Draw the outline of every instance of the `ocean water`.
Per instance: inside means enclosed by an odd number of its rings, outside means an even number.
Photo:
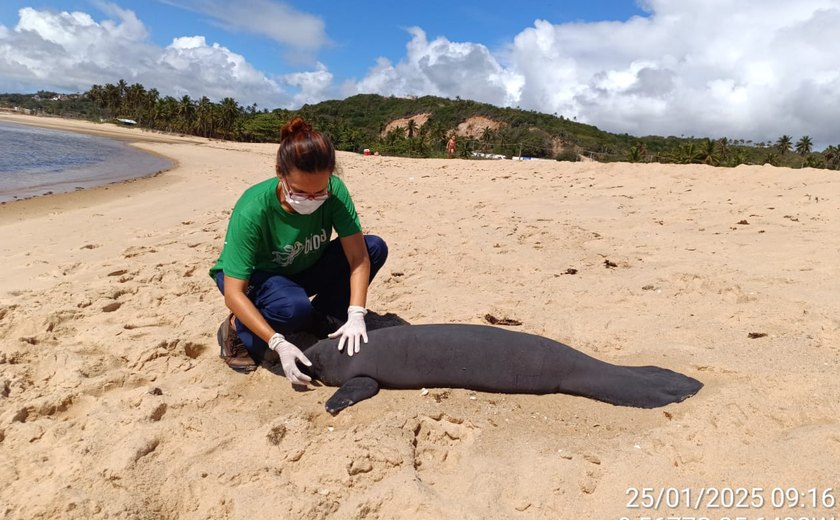
[[[0,121],[0,201],[7,201],[52,193],[68,192],[149,175],[171,168],[172,163],[167,159],[140,151],[120,141],[71,132],[39,128]]]

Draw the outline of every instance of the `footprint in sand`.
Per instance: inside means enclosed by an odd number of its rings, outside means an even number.
[[[106,305],[101,308],[102,312],[108,313],[113,312],[119,309],[122,305],[122,303],[118,301],[116,301]]]
[[[127,259],[146,254],[152,253],[156,253],[158,251],[153,248],[145,246],[131,246],[123,251],[123,257]]]
[[[600,479],[599,472],[591,470],[586,472],[586,476],[582,479],[579,485],[581,491],[585,494],[592,494],[597,488],[598,483]]]
[[[208,347],[205,345],[190,342],[189,341],[184,343],[184,352],[186,356],[192,359],[198,358],[202,353],[206,351]]]
[[[80,262],[76,262],[71,264],[65,264],[58,267],[62,276],[66,276],[74,273],[82,264]]]
[[[117,280],[120,283],[124,283],[130,281],[132,281],[137,274],[137,272],[130,272],[126,269],[120,269],[108,272],[105,277],[113,278],[118,277]]]
[[[456,468],[461,454],[465,448],[473,444],[477,428],[468,422],[442,414],[438,416],[421,416],[413,429],[414,467],[419,479],[429,482],[438,474],[445,473],[447,468],[452,469]]]

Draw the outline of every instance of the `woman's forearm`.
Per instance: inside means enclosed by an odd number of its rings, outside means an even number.
[[[351,266],[350,281],[350,300],[349,304],[352,306],[366,307],[366,302],[367,294],[370,278],[370,261],[366,254],[365,256],[355,267]]]

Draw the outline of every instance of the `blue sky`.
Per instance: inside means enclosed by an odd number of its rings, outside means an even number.
[[[237,99],[240,104],[288,108],[363,92],[387,95],[434,95],[463,98],[565,115],[611,131],[635,134],[686,135],[774,140],[781,134],[810,135],[818,145],[840,144],[840,53],[836,53],[836,27],[840,26],[840,0],[701,0],[475,1],[368,2],[251,0],[4,0],[0,5],[0,91],[86,91],[93,83],[139,82],[166,95]]]
[[[178,37],[200,35],[246,57],[251,64],[270,75],[309,71],[313,57],[327,65],[338,80],[363,77],[380,56],[396,62],[401,58],[410,39],[407,27],[421,27],[431,39],[441,35],[452,41],[480,42],[492,49],[502,49],[524,28],[532,25],[537,18],[557,23],[581,21],[622,20],[645,13],[634,0],[596,0],[561,2],[548,2],[537,0],[519,0],[513,9],[510,3],[496,0],[458,2],[437,0],[417,2],[372,1],[366,2],[344,2],[332,0],[318,0],[272,3],[288,5],[323,21],[324,41],[314,50],[300,49],[262,34],[249,33],[246,29],[226,27],[203,11],[212,8],[212,2],[167,0],[126,0],[111,3],[134,12],[147,27],[149,40],[160,47],[165,47]],[[0,24],[13,28],[19,21],[18,10],[24,7],[51,11],[86,12],[98,21],[110,17],[101,8],[104,3],[90,0],[44,0],[32,1],[4,0],[0,8]],[[248,5],[247,1],[230,4]],[[298,60],[295,54],[304,54]]]

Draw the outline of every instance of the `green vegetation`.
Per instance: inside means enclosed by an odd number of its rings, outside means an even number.
[[[840,146],[830,146],[821,152],[814,152],[811,137],[803,136],[794,144],[792,136],[783,135],[774,143],[755,143],[743,140],[652,136],[636,137],[625,134],[615,134],[559,116],[512,108],[503,108],[468,100],[433,97],[403,98],[365,94],[303,106],[298,110],[258,110],[256,104],[244,107],[231,97],[215,103],[206,98],[161,96],[157,90],[119,80],[117,84],[94,85],[84,94],[67,95],[42,91],[34,95],[0,94],[0,106],[35,113],[102,121],[131,118],[140,126],[154,130],[249,142],[277,142],[280,127],[295,115],[300,115],[318,129],[330,135],[338,149],[360,153],[367,148],[385,155],[424,157],[444,157],[447,140],[459,126],[473,118],[484,118],[494,123],[489,126],[478,124],[472,135],[458,137],[457,155],[466,158],[473,157],[473,153],[555,159],[559,161],[573,161],[585,157],[599,161],[659,162],[733,167],[742,164],[769,164],[796,168],[805,167],[840,169]],[[388,125],[396,120],[404,120],[403,126]]]

